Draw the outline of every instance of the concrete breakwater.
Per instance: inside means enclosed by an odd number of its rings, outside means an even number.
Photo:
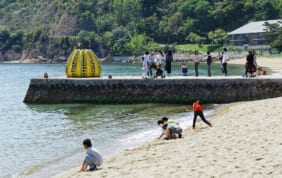
[[[198,78],[170,77],[172,78],[146,80],[135,77],[130,78],[122,77],[110,79],[104,78],[89,78],[79,79],[75,78],[31,79],[29,87],[23,102],[30,104],[45,104],[68,103],[84,103],[107,104],[122,104],[145,103],[164,103],[189,104],[193,102],[194,100],[199,99],[207,103],[225,103],[239,101],[244,101],[269,98],[282,96],[282,78],[279,78],[270,76],[268,77],[246,79],[239,77],[214,77],[210,78],[204,77]]]

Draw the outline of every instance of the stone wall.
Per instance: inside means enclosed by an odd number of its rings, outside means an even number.
[[[164,79],[145,80],[141,79],[32,79],[29,86],[27,93],[24,100],[25,103],[34,103],[41,104],[45,103],[49,104],[54,103],[87,103],[108,104],[153,103],[165,103],[188,104],[193,102],[194,100],[199,99],[206,103],[225,103],[239,101],[244,101],[269,98],[282,96],[282,78],[263,78],[245,79],[237,77],[239,78],[223,78],[171,79],[170,78]]]

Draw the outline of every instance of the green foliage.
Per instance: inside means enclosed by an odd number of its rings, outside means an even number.
[[[188,36],[187,35],[186,40],[195,44],[198,44],[199,46],[204,42],[206,41],[206,38],[199,35],[195,33],[191,32],[190,32]]]
[[[212,45],[208,45],[207,47],[207,51],[212,52],[218,51],[216,52],[222,51],[223,47],[223,46],[219,44],[216,44]]]
[[[127,43],[127,47],[128,46],[130,50],[133,55],[139,55],[143,54],[146,49],[146,47],[149,41],[148,37],[144,34],[137,34],[135,33],[131,38],[131,40]]]
[[[146,50],[157,49],[168,47],[154,44],[182,44],[187,42],[197,44],[198,50],[203,47],[203,51],[211,50],[218,45],[206,47],[203,43],[223,44],[226,38],[226,32],[230,31],[251,21],[261,20],[278,19],[282,18],[282,0],[216,0],[135,0],[22,0],[0,0],[0,17],[1,21],[0,40],[0,49],[5,51],[10,49],[20,51],[24,49],[36,49],[46,55],[53,53],[67,54],[72,49],[77,47],[80,42],[84,47],[93,49],[99,55],[105,55],[109,53],[112,55],[138,55]],[[279,46],[280,42],[279,40],[273,40],[272,45]],[[277,35],[275,36],[281,39],[281,36]]]
[[[20,52],[22,48],[23,32],[20,30],[15,31],[14,33],[10,33],[7,29],[1,29],[0,32],[0,50],[5,52],[6,51],[10,49],[12,49],[17,52]]]
[[[215,44],[223,44],[225,40],[226,40],[228,35],[227,35],[226,31],[222,30],[224,29],[219,29],[219,28],[213,31],[210,31],[208,34],[208,38]]]
[[[265,36],[271,43],[272,47],[277,49],[279,52],[280,54],[282,50],[282,21],[277,22],[279,23],[274,23],[272,24],[267,22],[263,25],[266,27],[266,32]]]
[[[184,44],[179,45],[176,45],[176,50],[179,51],[185,52],[189,52],[197,50],[201,52],[204,52],[211,51],[211,52],[220,47],[222,46],[220,45],[213,45],[203,44],[200,46],[196,44]]]

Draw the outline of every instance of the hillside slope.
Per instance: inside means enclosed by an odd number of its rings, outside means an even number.
[[[32,58],[37,59],[39,58],[64,61],[70,52],[80,44],[84,47],[93,49],[100,57],[104,57],[108,55],[139,55],[145,50],[152,49],[154,42],[166,44],[183,43],[209,43],[213,41],[209,34],[213,33],[217,28],[223,35],[217,42],[222,43],[226,37],[226,32],[230,31],[250,21],[260,20],[277,19],[282,18],[282,0],[272,0],[268,1],[262,0],[255,1],[249,0],[171,0],[82,0],[0,0],[0,61],[9,60],[23,60]]]

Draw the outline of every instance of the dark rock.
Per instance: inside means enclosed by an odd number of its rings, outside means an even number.
[[[265,79],[258,78],[249,80],[243,79],[226,78],[222,79],[218,78],[210,79],[158,79],[154,80],[132,79],[119,79],[115,78],[110,80],[108,79],[72,79],[32,79],[28,90],[24,100],[25,103],[83,103],[87,102],[92,103],[117,103],[121,104],[128,103],[144,103],[148,102],[153,103],[169,103],[184,104],[191,103],[197,99],[199,99],[205,103],[226,103],[240,101],[245,101],[269,98],[282,96],[282,79],[263,78]]]

